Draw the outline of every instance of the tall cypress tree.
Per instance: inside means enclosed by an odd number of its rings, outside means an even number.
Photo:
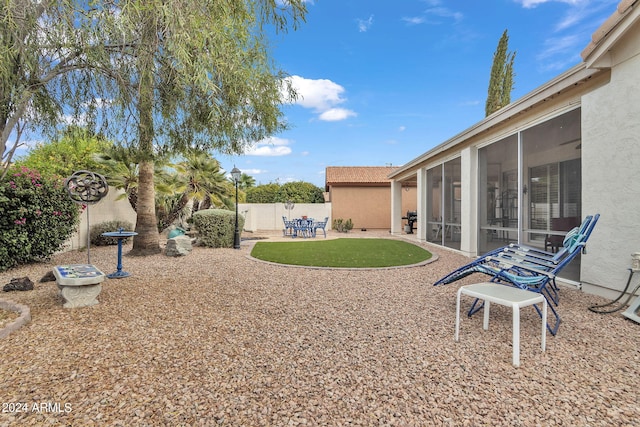
[[[508,33],[506,28],[500,39],[496,50],[494,54],[488,90],[488,94],[485,107],[485,112],[487,116],[507,105],[511,102],[511,92],[514,86],[514,79],[513,66],[516,54],[515,52],[508,52]]]

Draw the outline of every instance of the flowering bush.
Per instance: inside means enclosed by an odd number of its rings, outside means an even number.
[[[0,184],[0,272],[13,266],[47,258],[58,250],[77,228],[80,209],[68,196],[61,179],[42,178],[37,171],[24,167],[12,167]]]

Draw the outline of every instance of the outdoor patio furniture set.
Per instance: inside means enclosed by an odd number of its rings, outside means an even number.
[[[328,221],[328,217],[325,217],[323,221],[316,221],[312,218],[297,218],[290,220],[283,216],[284,227],[283,232],[283,236],[291,236],[292,238],[299,237],[307,238],[308,237],[316,237],[318,229],[322,231],[326,239],[326,226]]]

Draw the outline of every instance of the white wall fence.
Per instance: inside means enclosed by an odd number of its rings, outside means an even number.
[[[103,222],[116,220],[129,221],[134,228],[136,224],[136,214],[126,197],[120,200],[116,200],[124,191],[118,190],[111,186],[108,193],[102,200],[95,204],[89,206],[89,219],[90,227]],[[62,251],[74,250],[87,247],[87,213],[85,210],[80,217],[80,222],[75,233],[66,241],[63,247]]]
[[[321,221],[328,217],[327,229],[331,229],[331,203],[296,203],[293,209],[287,211],[285,203],[268,203],[262,204],[250,203],[238,203],[239,213],[245,216],[245,224],[244,229],[247,231],[272,230],[280,230],[284,228],[283,220],[283,216],[290,218],[300,218],[304,216]]]
[[[331,229],[331,203],[296,203],[289,212],[284,203],[239,203],[238,212],[245,217],[244,230],[249,231],[270,230],[281,230],[285,227],[281,217],[301,218],[304,216],[321,221],[328,217],[327,230]],[[119,220],[130,222],[135,229],[136,222],[136,214],[126,198],[116,200],[123,192],[111,187],[106,197],[96,204],[89,206],[89,222],[91,226],[107,221]],[[80,223],[76,231],[64,244],[62,251],[68,251],[87,247],[87,214],[85,210],[80,216]]]
[[[282,217],[300,218],[304,216],[318,220],[324,220],[325,216],[329,218],[327,229],[331,229],[331,203],[295,204],[293,209],[288,211],[284,203],[254,204],[239,203],[238,207],[239,211],[245,218],[244,230],[253,232],[263,230],[267,231],[282,230],[284,226]],[[131,207],[127,199],[116,200],[123,192],[111,187],[106,197],[96,204],[89,206],[89,222],[91,226],[107,221],[120,220],[130,222],[135,229],[136,213]],[[87,244],[87,214],[85,210],[81,215],[77,230],[65,243],[62,249],[64,251],[86,248]]]

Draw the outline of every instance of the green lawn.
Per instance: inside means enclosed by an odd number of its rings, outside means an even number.
[[[418,263],[431,258],[432,254],[424,249],[413,244],[398,240],[363,238],[344,238],[340,239],[286,242],[260,242],[256,243],[251,253],[252,256],[262,260],[285,264],[313,266],[362,268],[399,266]]]

